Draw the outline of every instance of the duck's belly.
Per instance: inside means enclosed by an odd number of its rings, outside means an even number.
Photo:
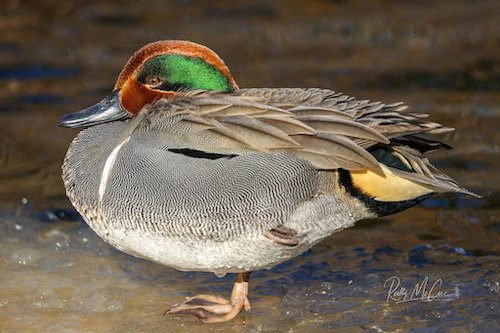
[[[184,237],[172,236],[148,230],[121,226],[109,227],[110,223],[98,223],[102,217],[94,216],[87,222],[102,239],[118,249],[131,255],[153,261],[182,271],[204,271],[219,274],[232,273],[269,268],[299,255],[333,233],[352,226],[357,221],[370,214],[360,202],[331,195],[320,195],[298,207],[283,225],[297,232],[298,246],[289,246],[278,243],[268,238],[262,233],[251,233],[243,234],[238,237],[224,240],[214,240],[198,237]]]
[[[283,249],[262,235],[242,238],[223,242],[209,241],[189,242],[181,239],[168,236],[164,237],[148,234],[135,230],[116,229],[103,239],[115,247],[128,254],[153,261],[183,271],[199,271],[212,272],[219,274],[258,270],[264,268],[270,268],[275,265],[298,255],[307,249],[300,246],[289,249]]]

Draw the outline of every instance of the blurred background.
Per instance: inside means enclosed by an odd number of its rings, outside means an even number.
[[[500,202],[499,198],[500,88],[500,5],[498,1],[383,1],[195,1],[35,1],[7,0],[0,3],[0,331],[51,331],[57,332],[148,331],[277,331],[310,332],[438,329],[442,331],[500,331],[499,315]],[[183,273],[119,253],[98,239],[73,210],[64,193],[59,172],[66,149],[77,131],[57,127],[57,118],[99,101],[110,92],[120,71],[133,52],[148,42],[164,39],[188,39],[211,47],[226,61],[240,87],[324,87],[361,98],[387,102],[404,101],[415,111],[429,113],[433,119],[457,129],[439,138],[456,149],[430,157],[436,166],[470,189],[484,196],[481,200],[455,195],[440,195],[404,213],[374,221],[364,221],[356,227],[336,234],[302,256],[268,271],[256,272],[251,278],[252,315],[242,314],[232,323],[208,327],[191,318],[163,317],[162,313],[173,303],[198,292],[229,294],[234,276],[219,279],[204,273]],[[409,289],[428,275],[431,280],[443,279],[443,290],[457,291],[457,299],[447,302],[415,302],[404,304],[386,302],[385,280],[396,273]]]

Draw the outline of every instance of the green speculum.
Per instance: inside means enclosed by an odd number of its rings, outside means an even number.
[[[143,66],[136,78],[141,82],[146,82],[147,78],[151,76],[159,76],[165,83],[158,89],[165,90],[187,89],[202,90],[211,90],[225,92],[230,92],[234,90],[227,77],[216,68],[199,58],[188,57],[181,55],[161,55],[148,60]]]

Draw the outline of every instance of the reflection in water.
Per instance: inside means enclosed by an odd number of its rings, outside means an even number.
[[[207,3],[151,1],[118,6],[90,0],[81,5],[74,3],[8,1],[0,6],[0,198],[0,331],[18,332],[61,331],[285,331],[324,332],[366,329],[389,330],[431,327],[461,330],[498,331],[499,257],[499,152],[500,58],[498,10],[497,2],[442,1],[430,11],[425,3],[403,3],[306,1],[294,3],[244,1]],[[150,41],[168,38],[190,39],[210,46],[226,60],[240,86],[316,86],[330,88],[364,98],[388,101],[404,100],[418,112],[428,112],[432,118],[458,130],[441,138],[457,149],[434,156],[435,164],[467,187],[485,196],[479,200],[463,196],[443,195],[428,200],[419,207],[381,220],[360,222],[358,226],[334,235],[309,252],[270,271],[255,272],[251,279],[253,313],[241,315],[232,323],[208,327],[191,318],[164,317],[160,315],[171,305],[194,293],[229,294],[233,275],[220,279],[211,274],[180,272],[122,254],[100,241],[80,219],[66,200],[60,178],[62,157],[76,131],[56,128],[58,117],[94,103],[106,95],[131,52]],[[429,276],[429,281],[442,280],[441,291],[458,291],[458,300],[402,303],[388,302],[384,282],[393,275],[399,277],[402,285],[409,290]]]

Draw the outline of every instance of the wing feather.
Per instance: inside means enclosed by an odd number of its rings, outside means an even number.
[[[310,126],[320,132],[330,133],[348,136],[356,138],[366,139],[375,142],[384,143],[388,144],[389,140],[380,133],[366,125],[342,118],[338,118],[334,116],[316,115],[311,115],[309,116],[298,116],[297,119]]]
[[[302,146],[302,150],[311,154],[315,154],[327,156],[334,159],[336,158],[343,161],[351,161],[355,164],[377,169],[379,168],[378,162],[369,152],[355,144],[354,142],[345,137],[339,135],[328,133],[319,133],[315,136],[305,135],[301,135],[293,136],[296,142]],[[333,166],[327,169],[335,169]]]
[[[287,133],[277,127],[275,127],[259,120],[248,116],[233,116],[231,117],[225,117],[219,120],[224,126],[238,133],[238,135],[244,138],[246,142],[249,142],[250,147],[254,148],[261,151],[266,151],[270,149],[287,148],[298,148],[301,146],[293,140]]]

